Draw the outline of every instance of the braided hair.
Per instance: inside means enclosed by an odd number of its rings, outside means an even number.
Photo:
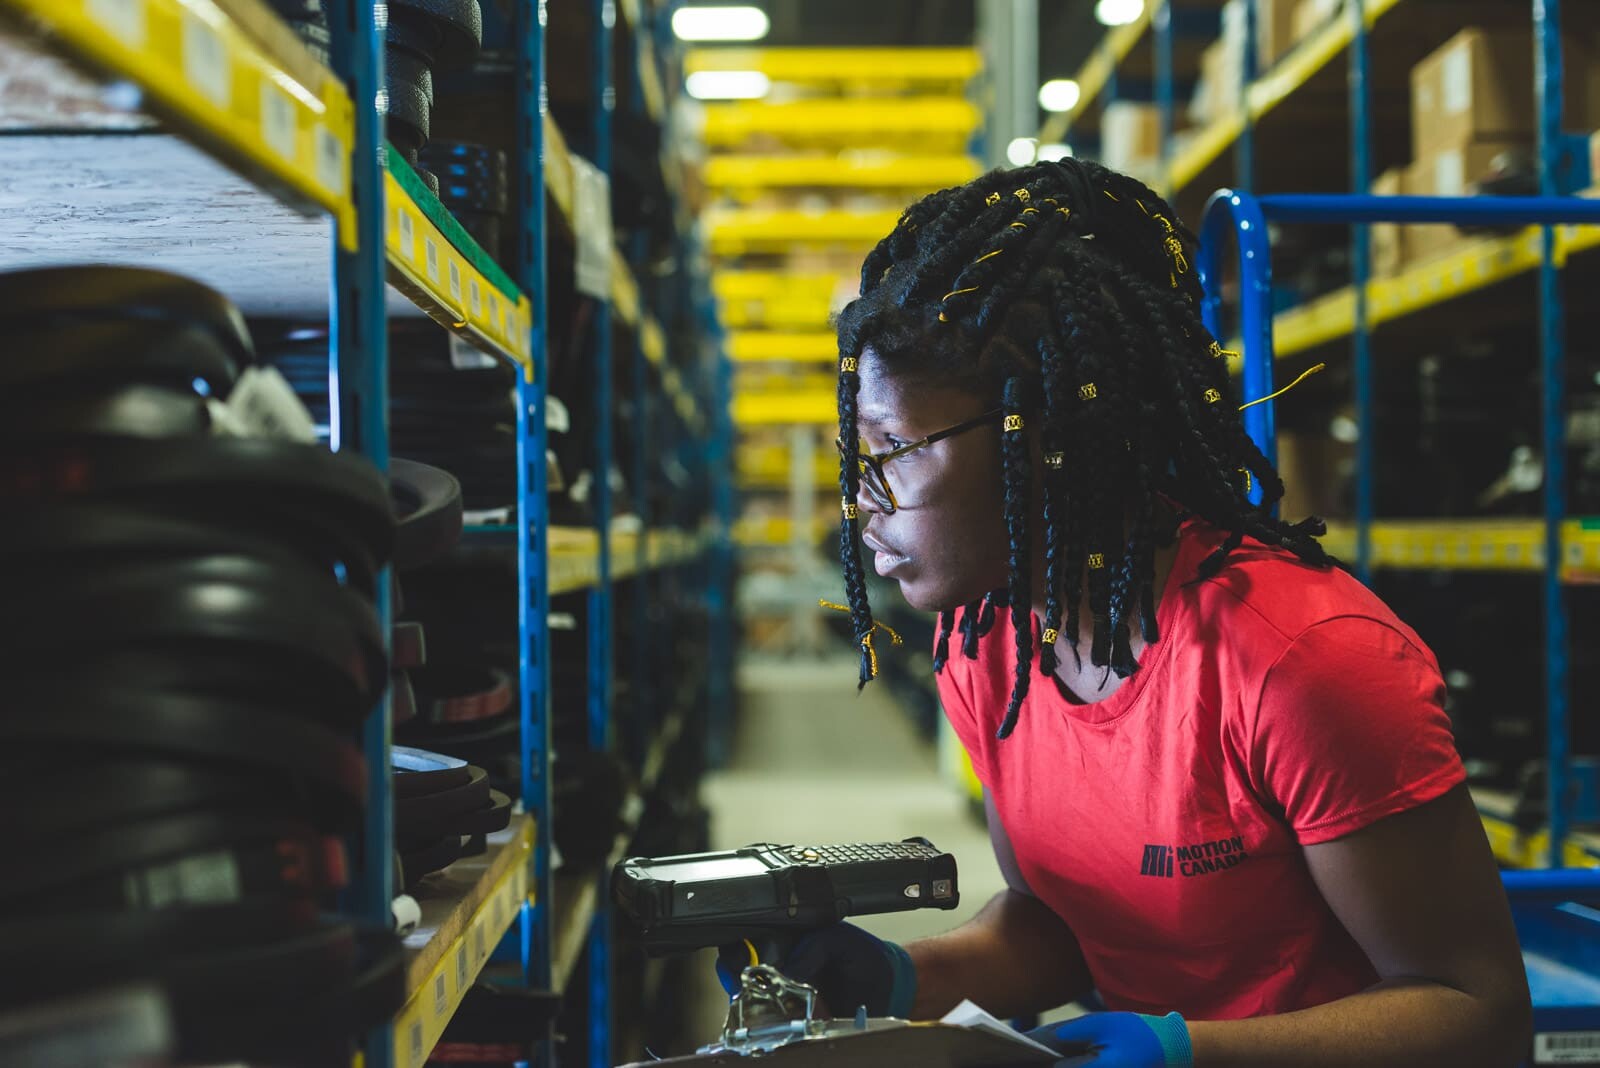
[[[862,646],[861,684],[875,675],[874,628],[859,551],[857,394],[860,356],[869,349],[886,373],[965,388],[1003,410],[1001,478],[1009,560],[1008,586],[939,619],[933,666],[941,671],[957,634],[962,655],[974,658],[999,609],[1008,606],[1015,633],[1016,675],[999,738],[1014,730],[1034,663],[1030,542],[1034,488],[1042,494],[1045,605],[1037,661],[1042,676],[1056,671],[1055,640],[1064,635],[1079,664],[1080,606],[1086,601],[1093,620],[1088,661],[1126,678],[1139,668],[1129,640],[1134,614],[1147,643],[1159,640],[1154,609],[1155,553],[1165,534],[1158,519],[1158,496],[1229,533],[1199,567],[1197,581],[1214,576],[1246,536],[1286,549],[1310,564],[1332,565],[1316,539],[1325,529],[1316,517],[1291,525],[1272,515],[1284,485],[1239,419],[1224,351],[1200,319],[1201,287],[1187,259],[1196,242],[1167,203],[1139,181],[1087,161],[1068,159],[993,173],[914,203],[863,262],[859,293],[838,318],[841,367],[838,389],[843,507],[839,545],[854,634]],[[1043,457],[1042,476],[1035,487],[1025,426],[1036,426]],[[1262,504],[1249,501],[1252,479],[1261,486]]]

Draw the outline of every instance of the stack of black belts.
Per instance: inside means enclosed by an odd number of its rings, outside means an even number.
[[[504,152],[482,145],[436,141],[428,143],[420,152],[422,167],[439,178],[439,187],[436,191],[442,202],[491,258],[500,261],[502,236],[508,220],[510,200],[508,162]]]
[[[166,998],[181,1060],[349,1064],[349,1041],[394,1013],[404,997],[403,959],[395,935],[328,915],[350,876],[343,841],[362,827],[367,771],[352,738],[382,695],[388,672],[373,596],[391,549],[394,525],[385,480],[364,460],[305,443],[214,435],[211,409],[253,354],[239,313],[205,286],[161,272],[95,266],[0,274],[0,328],[8,339],[0,378],[0,578],[14,622],[0,651],[7,692],[0,718],[0,827],[16,854],[0,871],[0,938],[18,967],[0,971],[0,1013],[84,997],[117,984],[150,984]]]
[[[490,787],[486,770],[456,758],[406,746],[394,746],[392,761],[395,796],[395,828],[401,883],[409,890],[414,889],[425,874],[443,869],[456,860],[487,851],[487,835],[508,826],[512,806],[508,794]]]
[[[385,47],[386,83],[388,102],[387,137],[433,192],[440,193],[440,182],[433,173],[419,166],[419,154],[430,139],[435,73],[469,66],[482,46],[482,17],[478,0],[389,0]]]

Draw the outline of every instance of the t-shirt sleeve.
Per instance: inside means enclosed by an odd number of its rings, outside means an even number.
[[[993,783],[990,767],[989,734],[982,725],[973,698],[973,675],[978,663],[968,660],[956,650],[949,658],[936,680],[941,706],[959,741],[969,757],[978,780],[987,788]]]
[[[1434,658],[1393,627],[1368,617],[1345,617],[1318,623],[1295,638],[1267,672],[1260,691],[1250,761],[1256,784],[1279,805],[1302,846],[1334,840],[1439,796],[1465,779],[1444,705],[1445,688]]]

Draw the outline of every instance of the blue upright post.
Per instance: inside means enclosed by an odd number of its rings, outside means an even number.
[[[629,259],[640,287],[640,323],[631,352],[631,388],[634,396],[631,456],[629,466],[633,509],[639,522],[628,639],[639,648],[646,648],[652,592],[657,580],[649,571],[649,537],[653,520],[649,508],[649,447],[652,441],[654,397],[649,387],[649,370],[643,342],[643,326],[647,309],[654,306],[655,287],[642,270],[648,251],[649,236],[641,231],[632,238]],[[629,742],[634,760],[644,760],[658,724],[653,690],[654,674],[649,658],[641,655],[630,658]],[[637,59],[641,47],[655,48],[649,5],[641,5],[642,24],[630,26],[635,46],[628,78],[629,106],[636,116],[647,116],[641,71]]]
[[[1159,111],[1160,133],[1160,159],[1161,173],[1165,174],[1171,160],[1173,139],[1175,128],[1175,108],[1172,0],[1159,0],[1152,19],[1152,27],[1154,46],[1155,92]]]
[[[1545,684],[1547,707],[1547,779],[1551,867],[1562,867],[1568,818],[1569,695],[1568,622],[1561,580],[1562,559],[1561,526],[1565,516],[1565,312],[1561,280],[1556,257],[1555,230],[1547,224],[1541,231],[1542,256],[1539,275],[1542,382],[1542,440],[1544,464],[1543,507],[1545,523],[1543,593],[1545,620]],[[1560,0],[1533,0],[1535,78],[1539,117],[1539,175],[1541,196],[1550,197],[1558,193],[1564,74],[1561,41]]]
[[[611,301],[599,300],[595,312],[591,357],[594,391],[594,431],[593,510],[598,536],[598,579],[589,599],[588,670],[588,738],[592,751],[609,751],[612,731],[613,594],[610,534],[612,514],[610,478],[613,456],[613,382]],[[612,115],[615,104],[612,64],[613,34],[616,17],[616,0],[590,0],[593,28],[591,43],[591,101],[590,148],[593,164],[609,177],[612,164]],[[589,1056],[591,1068],[610,1068],[610,971],[608,898],[603,885],[589,940]]]
[[[1274,390],[1274,363],[1269,234],[1259,200],[1247,193],[1224,189],[1211,196],[1203,213],[1198,261],[1200,280],[1203,289],[1202,320],[1214,337],[1221,337],[1222,249],[1232,246],[1237,249],[1239,281],[1243,395],[1247,401],[1269,396]],[[1250,437],[1274,466],[1277,460],[1274,403],[1255,404],[1244,412],[1243,422]],[[1261,486],[1253,485],[1250,499],[1260,503]]]
[[[1352,232],[1352,288],[1355,299],[1352,352],[1354,400],[1358,430],[1356,493],[1356,576],[1364,583],[1371,583],[1371,527],[1375,514],[1376,463],[1374,402],[1375,390],[1367,283],[1371,274],[1369,230],[1365,224],[1356,224]],[[1369,81],[1370,51],[1364,12],[1364,0],[1350,0],[1348,16],[1352,23],[1348,82],[1351,117],[1351,193],[1360,196],[1369,194],[1371,173],[1372,100]]]
[[[347,81],[354,104],[355,130],[351,161],[351,191],[356,211],[356,249],[352,253],[336,242],[330,303],[330,444],[335,451],[353,447],[381,470],[388,470],[388,381],[385,304],[385,226],[382,124],[375,105],[383,79],[381,51],[373,5],[355,0],[331,0],[327,6],[333,67]],[[387,927],[392,923],[392,857],[394,848],[390,759],[390,715],[387,695],[362,725],[362,746],[369,772],[367,804],[358,872],[352,896],[355,909],[364,920]],[[366,1036],[363,1049],[366,1065],[387,1068],[393,1061],[392,1030],[380,1025]],[[377,583],[376,608],[381,629],[387,642],[391,609],[387,568]]]
[[[519,657],[522,801],[536,822],[532,880],[534,905],[522,909],[520,953],[524,982],[539,989],[550,989],[552,981],[551,783],[549,774],[551,742],[549,640],[547,435],[545,409],[548,384],[547,259],[545,226],[544,131],[544,32],[547,20],[545,0],[523,0],[515,5],[517,141],[513,172],[520,223],[516,245],[517,282],[534,306],[534,319],[530,343],[531,369],[519,377],[517,423],[519,606]]]

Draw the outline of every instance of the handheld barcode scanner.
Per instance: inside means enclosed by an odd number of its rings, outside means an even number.
[[[759,844],[729,851],[653,858],[631,858],[618,864],[612,874],[612,895],[620,910],[639,927],[645,951],[656,956],[747,942],[759,962],[780,965],[785,955],[805,933],[850,917],[931,908],[954,909],[959,903],[955,858],[920,837],[897,842],[819,846]]]

